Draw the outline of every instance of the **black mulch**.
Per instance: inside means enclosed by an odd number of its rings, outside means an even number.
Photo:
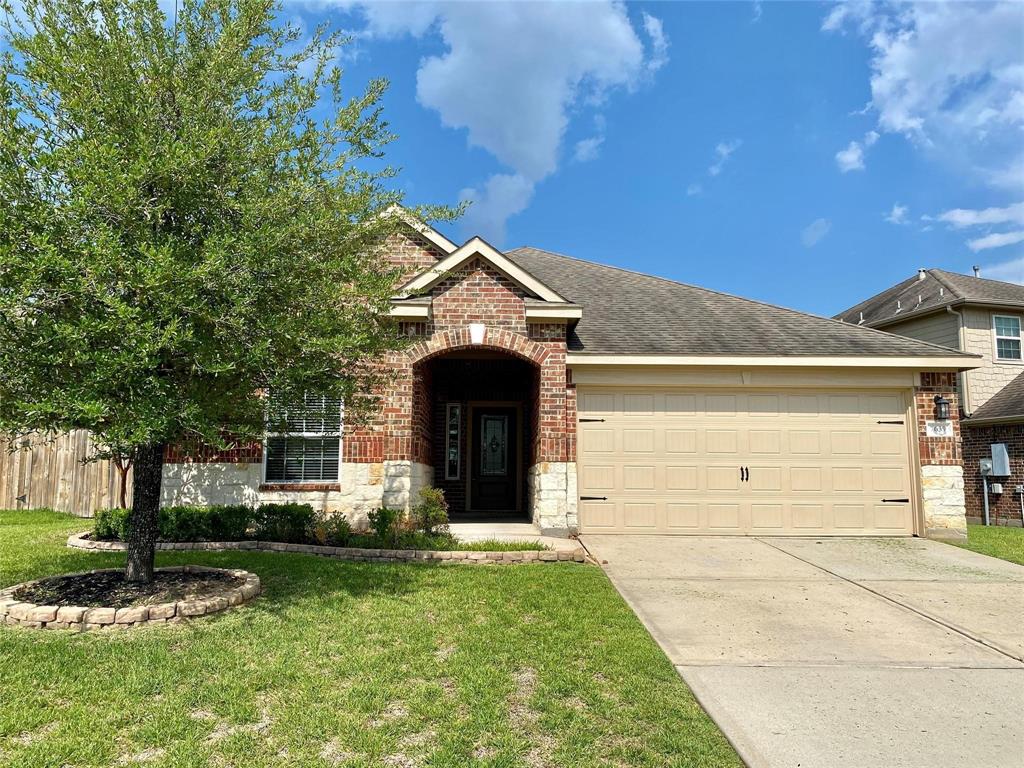
[[[208,572],[156,571],[153,582],[146,584],[130,583],[125,581],[123,572],[111,572],[51,577],[17,590],[13,595],[15,599],[40,605],[58,605],[119,608],[212,597],[244,584],[244,580],[228,573]]]

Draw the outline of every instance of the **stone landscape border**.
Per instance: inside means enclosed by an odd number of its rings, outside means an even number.
[[[254,574],[240,569],[225,569],[194,565],[155,568],[155,572],[226,573],[244,580],[243,584],[207,597],[190,600],[120,608],[41,605],[17,600],[13,595],[15,591],[47,579],[25,582],[0,590],[0,622],[12,626],[41,629],[61,629],[84,631],[167,623],[219,612],[231,606],[241,605],[255,598],[261,591],[260,578]],[[52,578],[87,575],[108,572],[121,572],[121,569],[100,569],[70,574],[60,574]]]
[[[339,547],[252,540],[227,542],[157,542],[157,549],[165,551],[218,551],[233,550],[301,553],[342,560],[366,562],[389,562],[432,561],[446,563],[481,564],[511,564],[541,562],[571,562],[582,563],[586,561],[586,554],[581,545],[572,550],[522,551],[399,550]],[[124,551],[126,546],[123,542],[93,540],[87,532],[70,535],[67,541],[67,547],[92,551]]]

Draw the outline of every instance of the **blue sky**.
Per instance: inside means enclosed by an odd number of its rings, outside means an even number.
[[[462,223],[441,229],[458,242],[477,232],[501,247],[531,245],[822,314],[833,314],[925,266],[967,272],[977,263],[988,276],[1024,282],[1024,4],[643,3],[589,2],[559,3],[375,3],[286,0],[283,15],[310,27],[324,20],[355,35],[355,42],[339,54],[351,90],[380,75],[391,79],[384,112],[400,138],[388,151],[410,204],[476,201]]]

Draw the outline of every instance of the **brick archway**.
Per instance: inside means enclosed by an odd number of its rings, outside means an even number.
[[[407,350],[407,359],[414,365],[419,365],[435,357],[455,351],[470,350],[486,350],[504,352],[533,364],[538,367],[542,367],[549,356],[549,350],[544,346],[522,335],[500,328],[486,328],[483,342],[477,344],[472,341],[469,328],[464,327],[436,333],[428,340],[415,344]]]

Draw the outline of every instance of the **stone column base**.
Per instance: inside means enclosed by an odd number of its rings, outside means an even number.
[[[576,462],[541,462],[530,467],[528,474],[528,506],[532,522],[544,535],[565,537],[578,533],[578,501],[576,467]]]
[[[963,468],[959,465],[923,465],[921,469],[921,477],[924,512],[925,536],[934,539],[965,539],[967,534],[966,509],[964,491]]]

